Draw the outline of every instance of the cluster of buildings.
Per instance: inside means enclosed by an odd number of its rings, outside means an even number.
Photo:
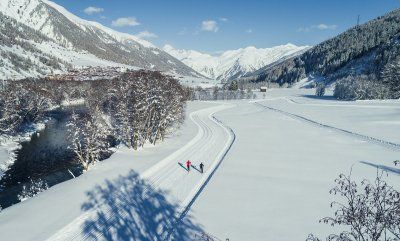
[[[87,68],[79,69],[72,69],[67,72],[68,73],[62,74],[55,74],[46,76],[47,79],[52,80],[56,80],[79,81],[96,80],[103,79],[112,79],[119,76],[126,71],[126,69],[121,67],[85,67]]]

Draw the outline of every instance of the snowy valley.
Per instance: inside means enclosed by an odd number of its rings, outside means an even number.
[[[365,23],[358,23],[316,44],[286,44],[263,49],[246,44],[257,38],[256,30],[248,29],[241,32],[240,45],[213,55],[200,50],[187,50],[176,48],[160,37],[169,36],[178,29],[175,40],[195,39],[202,43],[207,38],[220,47],[217,34],[226,35],[239,28],[233,17],[218,17],[202,21],[190,29],[176,22],[190,24],[193,8],[181,3],[178,11],[172,2],[152,4],[149,11],[146,1],[134,7],[129,2],[115,4],[114,12],[93,6],[77,11],[82,2],[64,2],[66,7],[49,0],[0,0],[0,241],[79,241],[88,240],[111,241],[317,241],[399,241],[400,235],[400,10],[396,9]],[[148,22],[143,28],[168,22],[168,29],[160,30],[160,36],[147,32],[157,45],[135,35],[116,31],[115,20],[123,31],[140,24],[135,17],[118,18],[122,7],[131,12],[140,10],[140,21]],[[338,29],[336,25],[319,24],[297,29],[297,36]],[[109,25],[83,19],[81,14]],[[259,1],[245,6],[254,9]],[[222,3],[211,2],[214,10]]]

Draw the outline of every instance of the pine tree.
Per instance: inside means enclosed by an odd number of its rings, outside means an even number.
[[[400,98],[400,58],[399,58],[394,61],[386,66],[383,73],[383,82],[388,86],[390,91],[391,97],[396,99]]]

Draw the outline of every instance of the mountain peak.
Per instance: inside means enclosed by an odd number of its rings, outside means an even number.
[[[287,44],[270,48],[261,49],[254,46],[250,46],[234,50],[225,51],[215,56],[193,50],[178,50],[170,45],[166,45],[162,49],[197,71],[210,78],[226,81],[244,76],[248,73],[259,69],[267,65],[280,60],[288,56],[290,56],[299,53],[308,46],[301,47],[291,44]]]
[[[32,56],[20,55],[32,67],[37,61],[30,62],[31,57],[41,53],[42,57],[57,59],[58,64],[46,71],[66,69],[68,64],[74,67],[97,66],[116,66],[157,70],[175,74],[190,76],[200,76],[199,74],[172,56],[157,48],[152,44],[133,35],[119,32],[95,22],[84,20],[71,13],[63,7],[49,0],[0,0],[0,13],[19,23],[7,25],[17,28],[4,30],[0,35],[6,35],[6,39],[15,38],[21,39],[21,46],[14,47],[22,50],[31,52]],[[26,77],[30,76],[44,75],[44,71],[23,71],[15,64],[11,60],[8,69],[16,69],[20,77]],[[18,36],[7,36],[20,27],[29,28],[30,36],[22,33]],[[10,73],[0,67],[0,72]],[[0,45],[0,49],[8,47]],[[10,54],[11,59],[11,50],[7,50]],[[43,67],[36,66],[39,70]]]

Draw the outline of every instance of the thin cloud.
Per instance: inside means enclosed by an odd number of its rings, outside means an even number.
[[[84,10],[85,13],[89,15],[93,15],[92,14],[104,12],[104,9],[102,8],[91,6],[89,7],[88,7],[85,9]]]
[[[187,34],[187,28],[183,28],[182,30],[178,32],[178,35],[182,36]]]
[[[131,17],[121,17],[123,18],[119,18],[113,21],[112,22],[112,26],[117,27],[134,26],[140,25],[140,23],[135,19],[137,18]]]
[[[337,25],[332,25],[320,24],[315,27],[318,28],[320,30],[328,30],[326,29],[335,30],[337,27]]]
[[[218,19],[222,22],[227,22],[229,20],[227,18],[223,17],[222,17]]]
[[[147,31],[143,31],[135,35],[137,36],[137,37],[142,39],[149,38],[157,38],[159,37],[155,34],[151,32]]]
[[[247,32],[245,33],[249,34],[253,33],[253,30],[251,29],[249,29],[245,31]]]
[[[337,29],[338,26],[336,25],[326,25],[328,24],[321,23],[321,24],[309,26],[310,27],[302,27],[298,28],[297,32],[309,32],[315,30],[322,30],[320,31],[327,30],[333,30]]]
[[[201,27],[202,31],[217,32],[219,29],[217,22],[213,20],[206,20],[202,22]]]

